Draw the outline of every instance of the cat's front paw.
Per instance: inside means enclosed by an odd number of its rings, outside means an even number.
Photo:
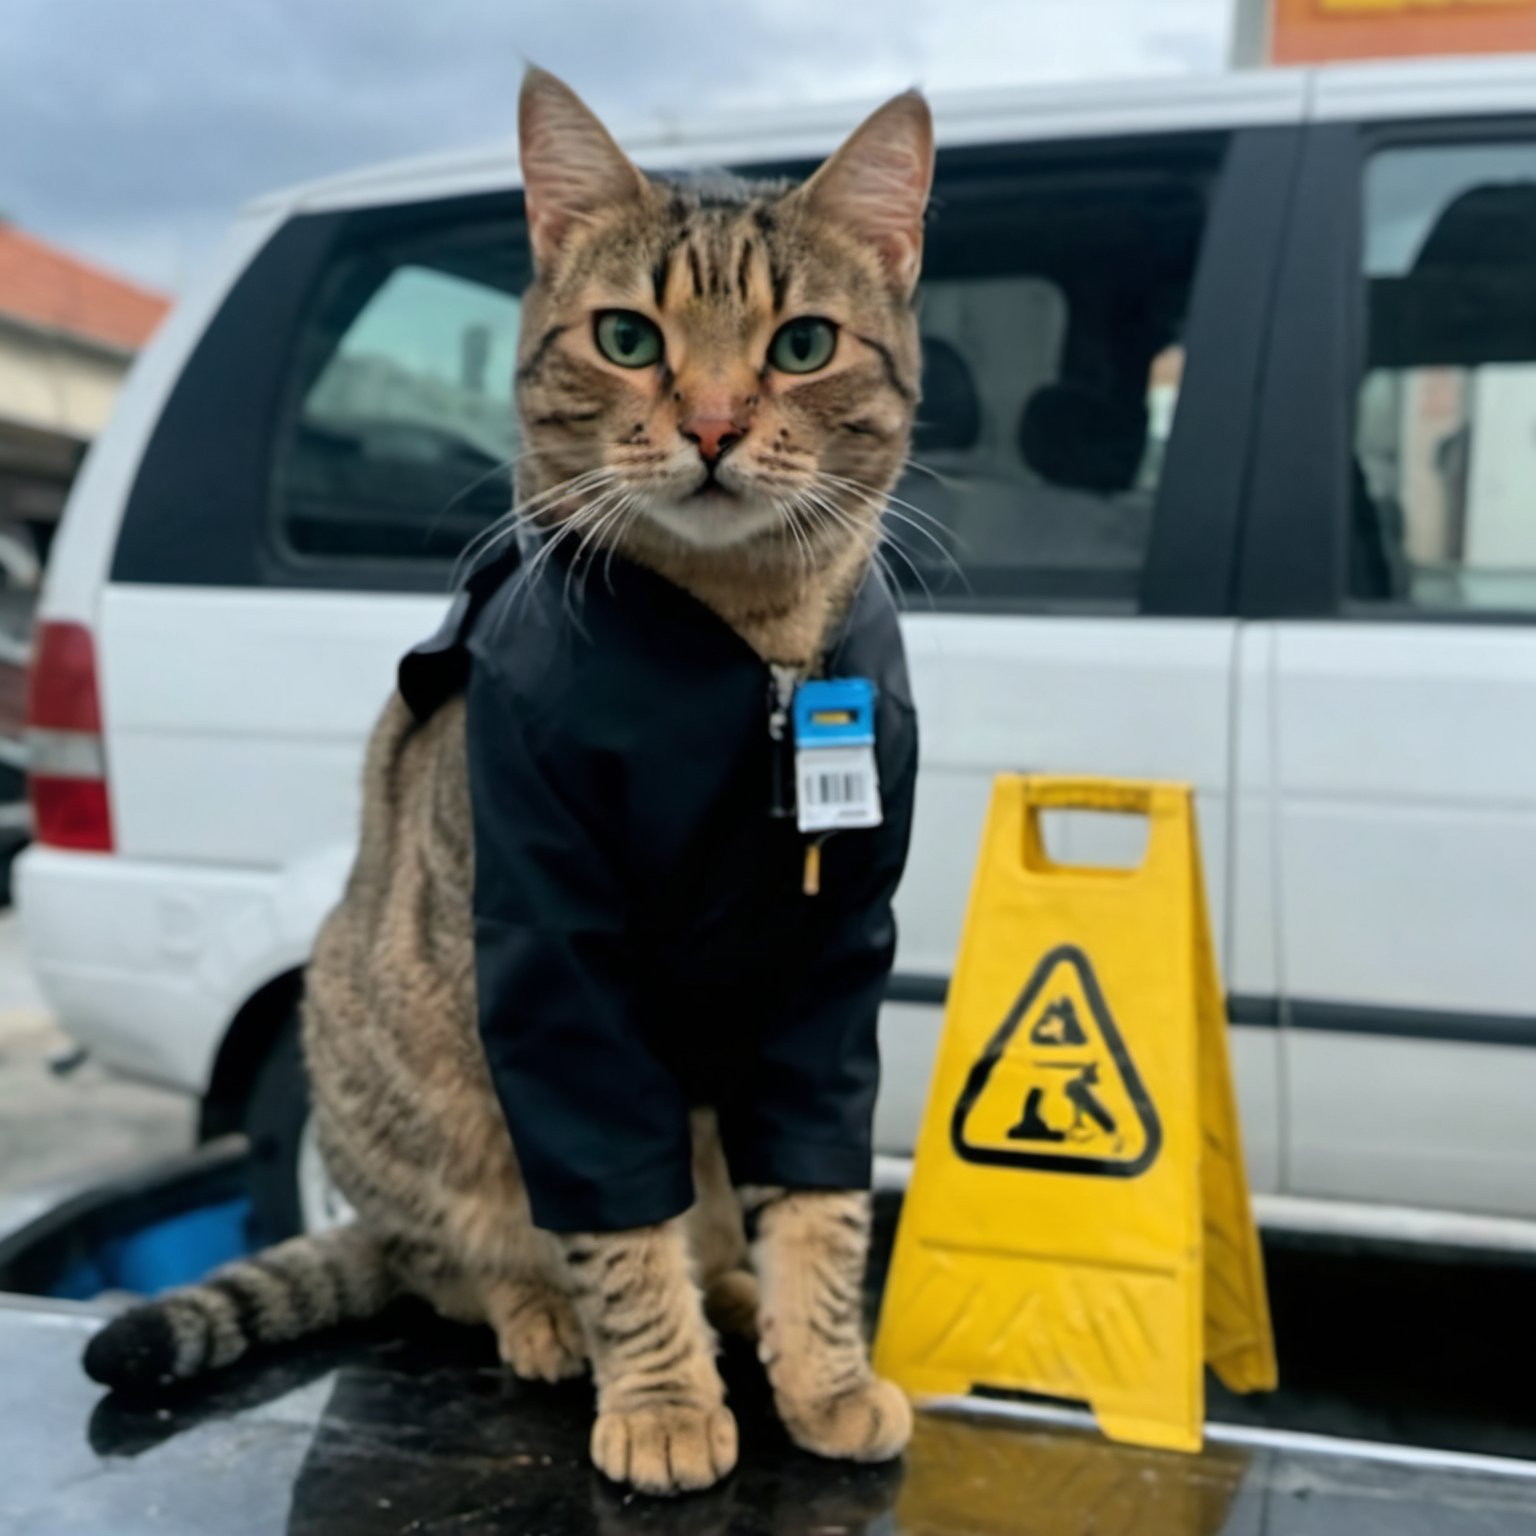
[[[605,1476],[649,1494],[670,1495],[709,1488],[734,1470],[738,1451],[736,1420],[727,1408],[671,1405],[600,1413],[592,1429],[591,1452],[593,1462]]]
[[[905,1394],[891,1382],[872,1377],[859,1385],[824,1398],[802,1402],[778,1396],[778,1411],[792,1439],[803,1449],[826,1458],[871,1462],[889,1461],[902,1454],[910,1440],[913,1426],[912,1408]]]

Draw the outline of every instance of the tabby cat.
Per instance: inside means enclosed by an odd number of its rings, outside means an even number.
[[[536,1227],[477,1029],[471,905],[472,828],[462,696],[420,721],[396,695],[384,711],[366,758],[361,846],[343,900],[323,927],[307,977],[303,1024],[317,1130],[331,1174],[357,1210],[355,1224],[287,1242],[117,1318],[90,1342],[85,1367],[105,1384],[150,1387],[230,1364],[258,1342],[294,1339],[341,1320],[366,1318],[402,1292],[427,1298],[446,1317],[490,1324],[505,1362],[521,1377],[551,1381],[593,1369],[598,1399],[591,1455],[603,1473],[652,1493],[706,1488],[734,1467],[738,1436],[715,1364],[715,1327],[756,1335],[781,1417],[800,1446],[828,1457],[880,1461],[903,1451],[913,1422],[903,1394],[872,1374],[859,1315],[870,1208],[866,1191],[732,1187],[711,1111],[693,1112],[695,1203],[685,1216],[647,1229],[557,1235]],[[805,672],[859,589],[877,544],[883,497],[903,467],[918,392],[919,348],[913,302],[934,152],[929,111],[918,93],[900,95],[868,119],[804,186],[647,180],[568,87],[532,69],[521,91],[520,140],[536,279],[524,298],[518,377],[521,519],[550,539],[563,530],[658,574],[697,598],[768,663]],[[701,459],[719,483],[700,489]]]

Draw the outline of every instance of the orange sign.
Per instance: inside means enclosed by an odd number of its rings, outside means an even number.
[[[1536,0],[1273,0],[1270,60],[1278,64],[1312,63],[1333,60],[1428,55],[1536,51]]]

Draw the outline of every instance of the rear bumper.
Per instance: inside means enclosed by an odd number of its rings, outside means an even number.
[[[17,859],[15,891],[28,957],[45,998],[68,1034],[117,1070],[198,1094],[205,1092],[223,1035],[244,1002],[266,982],[303,962],[312,934],[290,934],[279,918],[281,876],[275,871],[228,871],[31,847]]]

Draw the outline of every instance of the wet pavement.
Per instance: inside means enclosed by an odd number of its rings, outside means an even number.
[[[824,1464],[791,1448],[768,1409],[760,1374],[748,1354],[732,1355],[726,1369],[742,1430],[742,1466],[719,1490],[675,1502],[639,1498],[598,1478],[585,1461],[591,1391],[580,1383],[560,1388],[522,1386],[496,1365],[486,1332],[442,1325],[415,1308],[392,1319],[392,1327],[276,1358],[158,1407],[105,1398],[78,1370],[79,1351],[99,1319],[53,1305],[0,1305],[0,1420],[7,1442],[0,1466],[0,1532],[7,1536],[362,1536],[577,1536],[637,1532],[747,1536],[1173,1536],[1507,1536],[1536,1531],[1536,1480],[1481,1470],[1414,1468],[1288,1449],[1213,1447],[1197,1458],[1114,1447],[1088,1432],[924,1414],[906,1462],[878,1469]]]

